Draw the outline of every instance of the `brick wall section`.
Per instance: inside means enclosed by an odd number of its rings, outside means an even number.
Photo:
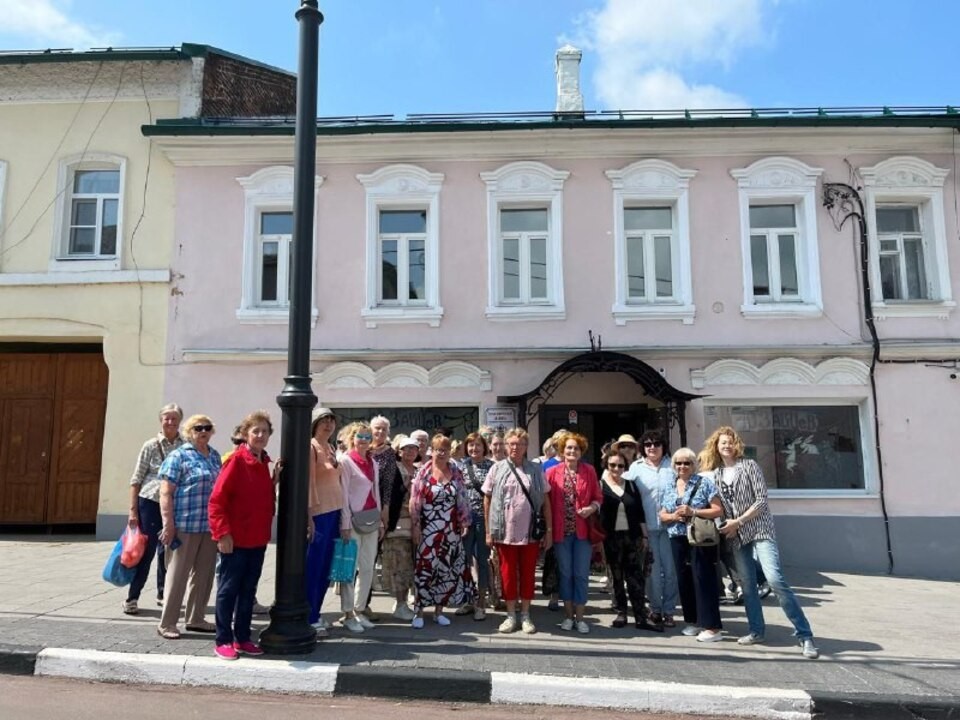
[[[235,59],[211,53],[205,59],[201,117],[250,117],[294,115],[296,102],[296,78],[267,68],[242,62]]]

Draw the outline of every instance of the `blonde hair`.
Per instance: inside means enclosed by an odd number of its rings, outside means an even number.
[[[504,441],[515,438],[529,444],[529,436],[526,430],[522,428],[511,428],[503,435]]]
[[[709,471],[723,466],[723,461],[717,448],[720,437],[727,436],[732,438],[734,445],[735,457],[738,459],[744,455],[745,445],[742,439],[734,428],[730,426],[720,426],[707,439],[698,457],[700,469],[704,471]]]
[[[693,470],[697,471],[697,455],[690,447],[682,447],[674,452],[671,459],[671,466],[678,460],[688,459],[694,463]]]
[[[355,445],[355,437],[360,431],[365,429],[372,434],[372,430],[368,422],[362,421],[355,421],[344,428],[340,433],[346,440],[347,447],[352,450]]]
[[[190,417],[183,423],[181,430],[181,434],[188,442],[192,443],[196,436],[194,429],[197,425],[204,424],[210,424],[213,428],[211,435],[215,432],[216,427],[208,415],[198,414]]]

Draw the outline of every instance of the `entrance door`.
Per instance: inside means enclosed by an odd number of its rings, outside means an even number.
[[[0,432],[2,436],[0,443],[0,519],[5,522],[16,523],[40,523],[44,522],[50,454],[51,429],[53,415],[51,398],[11,398],[0,400]]]
[[[625,433],[631,434],[637,437],[650,427],[657,427],[659,413],[645,404],[640,405],[604,406],[544,406],[540,413],[540,445],[556,431],[562,429],[567,429],[580,433],[587,438],[589,446],[584,460],[596,466],[601,458],[601,450],[604,445]],[[576,413],[576,425],[570,422],[572,412]]]

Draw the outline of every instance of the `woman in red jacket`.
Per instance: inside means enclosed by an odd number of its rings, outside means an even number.
[[[550,486],[549,496],[552,510],[553,543],[558,566],[560,599],[564,602],[565,617],[560,628],[569,632],[575,627],[580,634],[589,634],[589,627],[584,619],[592,548],[588,533],[587,519],[598,512],[604,499],[595,469],[580,459],[588,447],[586,438],[576,433],[564,433],[558,441],[562,461],[545,472]]]
[[[272,433],[272,425],[268,414],[262,410],[248,414],[238,429],[243,442],[223,467],[210,498],[208,508],[211,533],[218,546],[220,557],[216,601],[216,655],[226,660],[236,660],[239,654],[260,655],[264,652],[251,638],[251,622],[254,599],[262,569],[266,547],[270,539],[275,502],[274,485],[269,468],[269,461],[265,448]]]

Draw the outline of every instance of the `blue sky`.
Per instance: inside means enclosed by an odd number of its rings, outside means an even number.
[[[586,109],[673,109],[681,107],[759,107],[960,104],[956,70],[960,65],[960,45],[954,36],[960,21],[960,3],[950,0],[529,0],[320,0],[325,19],[321,29],[319,114],[343,115],[552,110],[555,102],[554,52],[565,41],[584,49],[582,75]],[[26,49],[53,47],[158,46],[192,42],[208,44],[294,71],[297,61],[296,0],[0,0],[0,49]]]

